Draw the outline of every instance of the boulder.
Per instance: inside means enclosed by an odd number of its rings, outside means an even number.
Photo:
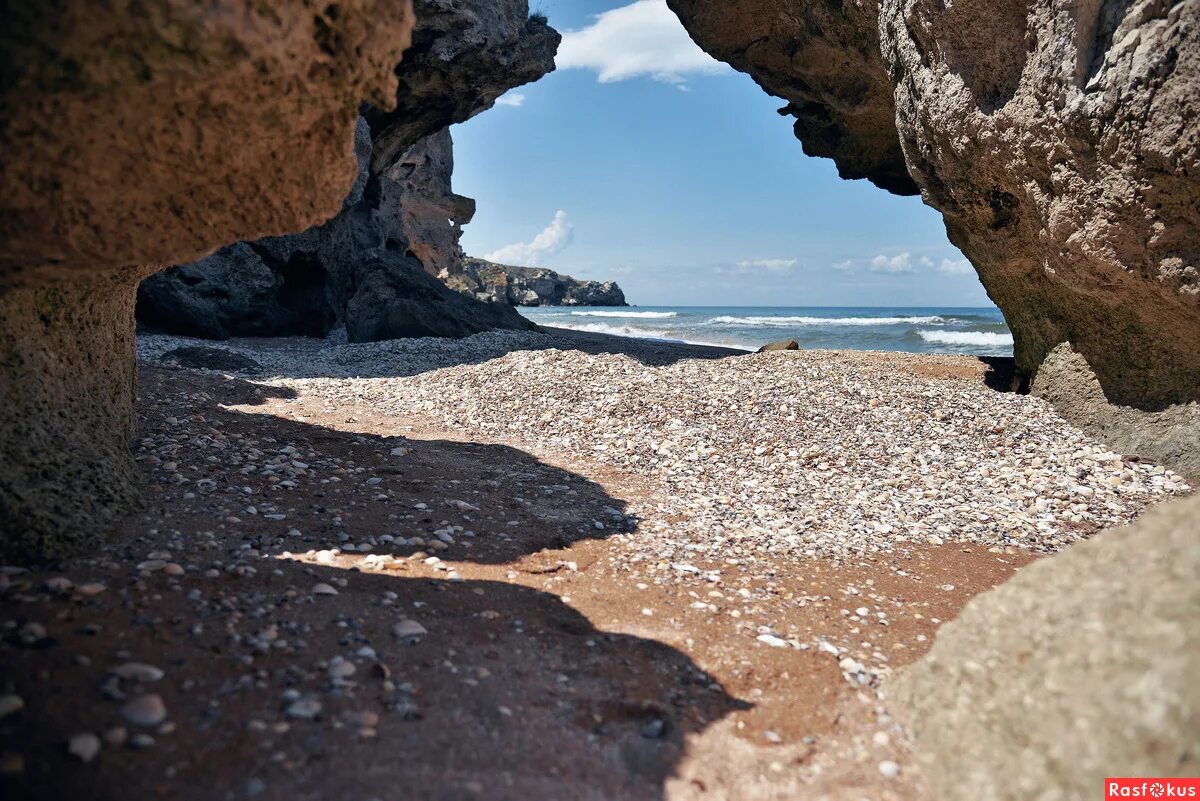
[[[442,276],[451,288],[478,299],[517,306],[627,306],[623,292],[615,282],[581,280],[544,268],[503,265],[472,257],[465,257],[457,271],[445,271]]]
[[[1149,411],[1200,398],[1200,187],[1200,2],[1068,0],[863,0],[667,0],[701,47],[753,76],[766,90],[786,100],[806,153],[832,157],[844,177],[864,177],[896,193],[921,192],[925,202],[943,212],[949,237],[970,260],[1014,333],[1017,368],[1031,377],[1054,347],[1069,340],[1092,366],[1110,401]]]
[[[795,340],[782,340],[766,344],[759,348],[756,352],[761,353],[779,351],[799,350],[799,343]]]
[[[1052,350],[1039,369],[1030,389],[1031,393],[1050,402],[1061,415],[1074,425],[1127,457],[1160,463],[1189,478],[1193,484],[1200,485],[1200,402],[1173,405],[1155,413],[1110,403],[1088,362],[1067,342]]]
[[[1200,604],[1200,496],[1153,508],[1133,526],[1104,533],[1023,568],[1012,580],[970,601],[956,620],[943,625],[929,654],[904,669],[885,688],[891,707],[913,735],[916,752],[942,800],[1010,801],[1100,798],[1105,776],[1195,776],[1200,770]]]

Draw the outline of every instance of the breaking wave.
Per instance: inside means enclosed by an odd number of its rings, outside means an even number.
[[[919,335],[927,342],[937,344],[967,346],[996,347],[1011,347],[1014,343],[1012,335],[1003,333],[972,331],[932,331],[920,330]]]
[[[946,322],[945,318],[938,316],[876,317],[832,317],[784,316],[776,317],[754,316],[748,317],[721,316],[712,318],[711,323],[719,325],[789,327],[800,326],[865,326],[938,324]]]
[[[662,312],[642,311],[638,312],[632,311],[627,312],[617,311],[574,311],[569,313],[573,316],[598,317],[631,318],[662,319],[677,317],[677,311]]]

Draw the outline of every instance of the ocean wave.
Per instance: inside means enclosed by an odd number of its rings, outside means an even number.
[[[1012,335],[1003,333],[974,331],[932,331],[920,330],[919,334],[926,342],[937,344],[967,346],[998,347],[1011,347],[1014,343]]]
[[[586,332],[632,337],[662,339],[673,339],[669,332],[663,330],[647,328],[631,325],[623,325],[599,323],[554,323],[557,327]]]
[[[649,311],[633,312],[609,311],[573,311],[569,313],[573,316],[580,316],[601,317],[662,319],[677,317],[677,312],[653,312]]]
[[[754,316],[747,317],[727,316],[719,316],[711,319],[709,323],[719,325],[789,327],[802,326],[862,326],[939,324],[946,322],[945,318],[938,316],[874,317],[834,317],[784,316],[776,317]]]

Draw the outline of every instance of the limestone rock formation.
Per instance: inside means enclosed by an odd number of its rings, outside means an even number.
[[[364,100],[396,109],[396,67],[409,43],[414,19],[410,0],[353,0],[321,7],[295,0],[270,4],[240,0],[220,4],[170,0],[112,4],[67,0],[57,3],[6,3],[0,23],[3,111],[0,128],[0,288],[89,279],[107,270],[185,262],[228,242],[309,227],[334,214],[356,175],[351,146],[357,107]]]
[[[916,751],[943,800],[1006,801],[1099,797],[1105,776],[1195,776],[1200,769],[1200,585],[1200,498],[1192,498],[1149,510],[1133,527],[1107,532],[1024,568],[1012,580],[972,600],[956,620],[943,625],[929,654],[900,672],[886,688],[894,710],[915,736]]]
[[[1195,0],[1028,0],[859,0],[667,0],[702,47],[751,75],[768,91],[787,100],[806,152],[832,157],[845,177],[864,177],[902,194],[918,186],[926,202],[943,212],[950,239],[968,256],[1014,333],[1018,369],[1031,376],[1054,346],[1069,340],[1093,367],[1110,401],[1149,410],[1200,398],[1200,126],[1200,3]]]
[[[1090,366],[1069,344],[1063,343],[1055,348],[1043,363],[1030,389],[1031,393],[1050,402],[1061,415],[1074,425],[1119,453],[1160,463],[1185,476],[1195,485],[1200,485],[1200,402],[1174,405],[1157,412],[1149,412],[1110,403]]]
[[[52,555],[96,536],[137,498],[130,449],[134,384],[133,298],[137,281],[163,264],[194,258],[229,241],[307,227],[334,214],[354,179],[353,132],[357,108],[364,99],[394,107],[397,65],[410,40],[413,17],[410,0],[358,0],[317,9],[305,2],[262,3],[232,0],[219,9],[208,3],[153,0],[132,5],[70,1],[6,4],[0,17],[0,261],[0,554],[11,559]]]
[[[181,0],[109,5],[67,0],[61,3],[9,3],[0,14],[0,142],[5,154],[0,170],[0,432],[0,551],[5,557],[36,558],[63,552],[102,533],[111,517],[128,510],[135,495],[129,446],[133,392],[133,300],[137,281],[167,265],[188,262],[231,242],[308,229],[335,216],[357,176],[353,147],[355,123],[362,101],[370,102],[377,129],[388,133],[388,153],[401,154],[422,137],[489,105],[507,86],[486,81],[486,70],[531,50],[552,59],[558,36],[542,21],[528,17],[525,0],[420,0],[416,17],[431,21],[408,55],[414,19],[411,0],[356,0],[319,6],[296,0],[268,3],[233,0],[218,5]],[[376,155],[382,170],[393,162]]]
[[[474,214],[474,202],[451,193],[452,141],[447,128],[420,141],[403,154],[383,174],[371,174],[372,136],[365,119],[359,119],[357,142],[360,175],[340,214],[328,223],[302,233],[230,245],[201,260],[149,276],[138,289],[137,319],[143,324],[168,333],[217,339],[241,336],[327,336],[335,326],[344,326],[351,342],[425,336],[459,337],[495,328],[528,329],[533,326],[509,306],[484,303],[452,291],[429,273],[454,266],[460,258],[460,226]]]
[[[443,273],[442,277],[450,287],[470,296],[493,303],[517,306],[628,306],[621,288],[613,281],[602,282],[576,279],[545,268],[522,267],[499,264],[467,256],[462,261],[460,269]]]

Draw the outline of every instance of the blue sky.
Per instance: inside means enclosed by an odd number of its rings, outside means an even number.
[[[507,95],[495,108],[452,130],[456,145],[455,191],[478,199],[479,211],[462,239],[467,253],[509,263],[545,266],[582,278],[618,280],[631,303],[646,305],[990,305],[974,272],[946,238],[940,216],[917,198],[896,198],[863,181],[841,181],[831,161],[805,157],[787,119],[776,114],[783,102],[766,94],[745,76],[717,64],[695,48],[661,0],[533,0],[566,37],[556,73]]]

